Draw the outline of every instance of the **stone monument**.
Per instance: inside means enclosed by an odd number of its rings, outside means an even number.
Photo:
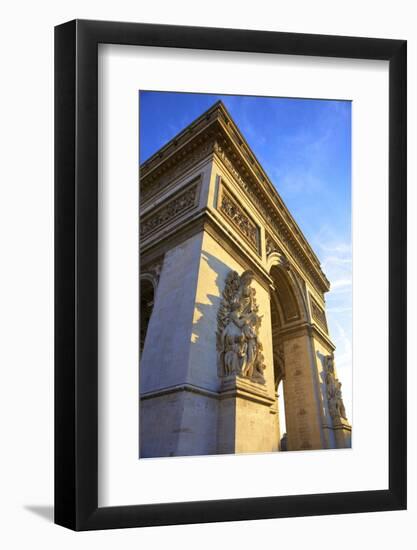
[[[140,457],[156,457],[230,453],[279,451],[283,439],[287,451],[350,447],[351,427],[347,419],[334,360],[334,346],[328,333],[324,296],[330,287],[318,259],[223,104],[218,102],[140,166],[140,256],[141,334],[139,423],[140,427]],[[282,380],[285,401],[286,434],[280,434],[277,389]]]

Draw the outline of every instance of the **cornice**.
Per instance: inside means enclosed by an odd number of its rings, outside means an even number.
[[[215,121],[219,118],[219,108],[224,107],[220,101],[219,101],[191,123],[144,162],[140,165],[141,176],[145,177],[152,171],[174,155],[177,152],[186,144],[192,140]]]
[[[140,184],[142,197],[145,202],[151,193],[152,185],[160,185],[173,178],[206,156],[213,154],[225,166],[255,205],[264,219],[268,229],[282,241],[294,259],[304,266],[304,270],[314,284],[322,292],[327,292],[331,285],[321,269],[320,262],[278,193],[228,112],[222,102],[217,102],[140,166]]]
[[[180,392],[188,392],[197,394],[216,399],[220,398],[220,393],[198,386],[192,384],[186,383],[187,384],[176,385],[141,393],[139,399],[144,400],[155,398]]]

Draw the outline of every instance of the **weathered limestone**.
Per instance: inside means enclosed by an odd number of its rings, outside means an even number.
[[[315,384],[315,375],[311,357],[310,338],[308,334],[301,334],[284,341],[284,349],[286,372],[284,387],[288,441],[288,450],[301,450],[320,449],[325,447],[323,439],[322,428],[319,415],[318,394]]]
[[[141,277],[147,284],[146,307],[152,307],[148,325],[141,330],[143,349],[140,362],[140,456],[145,457],[278,451],[281,439],[277,395],[278,383],[283,380],[288,451],[349,447],[351,428],[345,416],[340,384],[332,357],[334,347],[329,337],[324,308],[324,293],[330,288],[316,257],[301,232],[222,104],[218,103],[141,166],[141,239]],[[154,287],[153,297],[149,296],[149,281]]]
[[[265,387],[247,378],[236,376],[223,379],[220,397],[218,416],[218,453],[240,453],[269,452],[278,450],[279,436],[277,421],[277,414],[275,398],[268,395]]]

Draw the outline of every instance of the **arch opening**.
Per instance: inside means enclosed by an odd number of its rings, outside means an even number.
[[[300,295],[300,291],[294,279],[288,269],[288,264],[279,258],[277,262],[272,265],[270,269],[270,273],[273,283],[271,290],[271,326],[275,390],[276,394],[279,420],[278,447],[280,451],[287,451],[288,431],[290,423],[287,417],[289,408],[286,399],[286,379],[284,345],[283,332],[286,328],[292,327],[303,321],[305,317],[304,313],[302,297]]]
[[[141,278],[140,285],[140,351],[140,357],[144,349],[146,337],[147,332],[154,305],[154,301],[155,291],[154,286],[151,280],[145,277]]]
[[[279,431],[278,436],[279,438],[278,443],[278,447],[279,451],[286,451],[288,446],[287,445],[287,431],[285,413],[285,400],[283,388],[283,379],[278,384],[277,392],[278,410],[283,413],[279,415]]]
[[[275,265],[270,269],[270,274],[274,282],[274,291],[272,295],[273,300],[277,308],[277,312],[279,317],[279,323],[281,326],[301,319],[302,315],[299,301],[297,298],[297,290],[294,283],[284,268]]]

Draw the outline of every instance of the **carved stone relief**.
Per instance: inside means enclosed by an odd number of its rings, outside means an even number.
[[[313,320],[324,330],[327,332],[328,331],[326,318],[325,314],[323,310],[317,303],[311,295],[310,294],[310,299],[312,316]]]
[[[177,193],[161,207],[155,211],[145,215],[140,227],[140,234],[142,238],[147,236],[150,233],[158,229],[179,215],[187,211],[196,205],[198,198],[199,186],[199,182],[194,182],[193,184]]]
[[[306,246],[299,244],[292,234],[295,230],[295,226],[289,221],[289,228],[283,220],[279,219],[273,211],[265,198],[255,185],[251,185],[242,177],[223,147],[217,142],[214,143],[214,149],[216,153],[231,172],[235,179],[248,195],[277,234],[283,244],[297,261],[303,266],[305,271],[313,281],[317,284],[319,289],[324,290],[323,285],[323,281],[327,281],[323,274],[322,276],[320,265],[318,261]],[[314,268],[310,267],[313,263]]]
[[[258,338],[258,334],[262,318],[259,314],[255,296],[255,289],[250,286],[253,278],[253,272],[247,270],[240,277],[236,271],[230,271],[227,277],[217,317],[218,324],[217,331],[218,373],[221,378],[234,375],[248,378],[261,384],[266,384],[263,372],[265,368],[262,350],[262,345]]]
[[[268,236],[270,235],[266,235],[266,240],[265,244],[266,248],[266,254],[268,257],[271,253],[276,252],[282,253],[282,252],[272,239]]]
[[[332,353],[324,358],[325,376],[327,396],[330,416],[335,420],[342,418],[347,420],[345,408],[342,397],[341,387],[342,385],[340,381],[335,377],[334,362],[334,357]]]
[[[259,255],[259,229],[242,207],[238,203],[236,199],[229,193],[225,189],[223,184],[220,189],[218,208],[232,224],[243,237]]]

